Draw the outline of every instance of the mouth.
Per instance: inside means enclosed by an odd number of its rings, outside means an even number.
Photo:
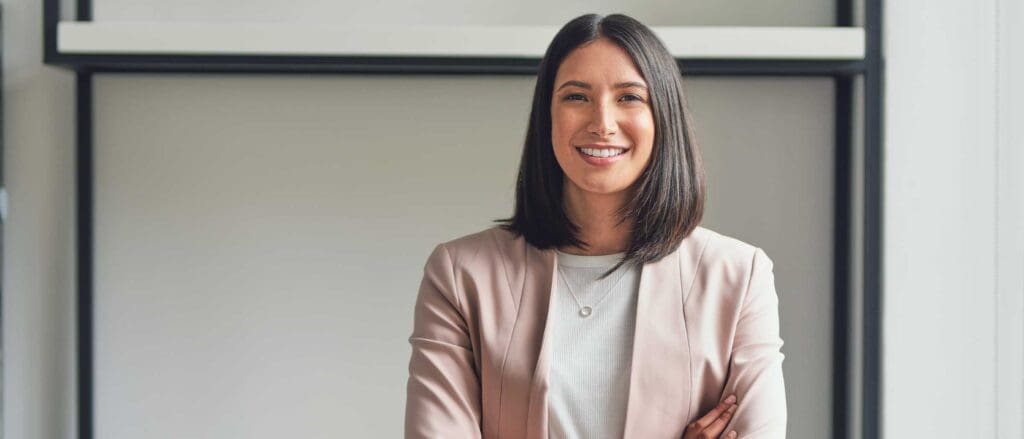
[[[584,144],[575,147],[583,161],[592,166],[599,167],[608,166],[624,158],[629,150],[629,148],[624,146],[611,145]]]
[[[600,158],[605,158],[621,156],[630,149],[625,146],[597,144],[576,145],[575,148],[578,152],[587,157]]]

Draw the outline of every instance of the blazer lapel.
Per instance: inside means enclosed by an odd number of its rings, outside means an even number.
[[[643,265],[639,287],[628,402],[627,402],[624,438],[680,437],[690,415],[690,404],[692,384],[689,343],[683,310],[683,278],[680,267],[680,252],[676,251],[658,261]]]
[[[543,280],[543,284],[538,286],[538,296],[544,300],[538,301],[546,304],[538,316],[543,316],[543,333],[536,367],[530,390],[527,424],[528,431],[526,437],[530,439],[548,439],[548,411],[547,396],[549,384],[549,372],[551,314],[555,301],[554,289],[556,285],[557,263],[557,255],[553,249],[539,251],[538,263],[535,269],[539,280]]]
[[[505,254],[505,269],[508,276],[510,292],[515,303],[515,316],[501,374],[500,399],[499,406],[495,409],[498,419],[497,436],[504,438],[529,438],[538,439],[546,437],[547,414],[546,409],[546,395],[548,364],[547,355],[544,351],[549,334],[547,323],[553,297],[551,293],[557,260],[555,250],[541,250],[528,245],[521,236],[504,241],[502,247]]]

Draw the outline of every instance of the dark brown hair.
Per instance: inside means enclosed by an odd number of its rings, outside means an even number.
[[[679,67],[660,39],[646,26],[631,17],[621,14],[606,15],[588,14],[573,19],[560,29],[548,47],[540,63],[517,180],[514,216],[510,218],[494,220],[501,228],[522,236],[530,244],[541,249],[568,246],[587,248],[588,244],[578,237],[579,227],[569,220],[563,206],[563,183],[565,176],[554,155],[552,143],[551,101],[555,76],[561,63],[572,50],[599,38],[606,38],[623,48],[630,56],[647,82],[655,129],[652,154],[649,163],[633,185],[637,194],[617,210],[618,225],[633,219],[632,237],[625,258],[602,276],[606,276],[624,264],[640,265],[659,260],[677,249],[684,238],[689,235],[702,219],[705,195],[705,179],[700,151],[694,139],[691,116],[685,100]]]

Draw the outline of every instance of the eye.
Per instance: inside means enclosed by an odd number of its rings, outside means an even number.
[[[585,100],[585,96],[581,94],[577,93],[571,93],[571,94],[564,95],[563,100],[569,101],[574,100]]]
[[[623,96],[623,99],[627,100],[631,100],[639,102],[644,102],[643,98],[637,95],[633,94],[628,94]]]

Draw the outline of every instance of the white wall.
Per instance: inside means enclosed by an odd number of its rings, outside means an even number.
[[[1021,438],[1022,432],[1024,320],[1024,166],[1022,121],[1024,101],[1020,80],[1023,76],[1024,47],[1021,30],[1024,20],[1019,0],[988,0],[973,2],[887,2],[885,19],[887,68],[886,99],[884,333],[884,433],[886,437],[977,438]]]
[[[9,192],[10,212],[4,227],[3,314],[3,438],[73,438],[75,421],[74,293],[74,165],[73,161],[74,129],[74,76],[68,71],[42,66],[42,5],[40,1],[3,1],[3,55],[5,182]]]
[[[1024,438],[1024,127],[1021,123],[1024,119],[1024,66],[1024,2],[1009,0],[997,0],[997,77],[996,82],[997,108],[997,178],[996,219],[997,241],[996,293],[997,298],[996,327],[996,427],[999,438]]]

